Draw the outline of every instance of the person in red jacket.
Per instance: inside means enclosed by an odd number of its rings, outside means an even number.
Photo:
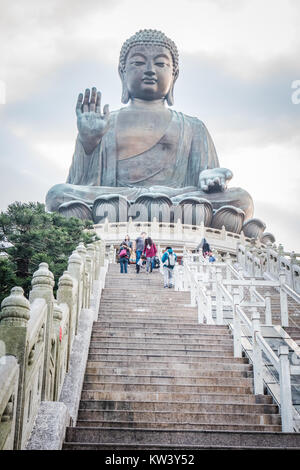
[[[155,256],[157,252],[157,249],[154,243],[150,237],[149,237],[145,239],[145,243],[143,253],[144,257],[145,255],[147,260],[146,267],[146,271],[149,272],[149,268],[151,273],[153,269],[153,263]]]

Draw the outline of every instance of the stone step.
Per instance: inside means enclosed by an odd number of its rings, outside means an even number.
[[[243,386],[252,387],[253,382],[252,378],[230,378],[230,383],[227,377],[189,377],[155,376],[151,375],[135,376],[117,374],[111,375],[86,374],[84,381],[87,390],[89,389],[88,384],[91,383],[112,383],[125,384],[130,383],[149,384],[172,385],[170,384],[183,385],[221,385],[225,386],[229,384],[232,386]]]
[[[260,432],[281,432],[281,424],[262,424],[248,423],[246,422],[242,424],[221,422],[217,423],[202,422],[194,423],[160,422],[156,423],[128,421],[120,421],[116,422],[112,421],[99,421],[95,422],[83,421],[77,421],[77,429],[81,428],[103,429],[111,428],[115,426],[119,428],[147,429],[186,430],[211,430],[209,431],[217,430],[221,431],[222,430],[226,431],[239,430],[244,431],[244,430]]]
[[[127,311],[132,312],[136,311],[138,312],[147,313],[149,312],[154,314],[161,311],[165,315],[172,315],[174,316],[179,314],[179,312],[183,311],[187,314],[193,315],[198,311],[196,306],[192,306],[189,299],[181,303],[177,302],[171,310],[168,304],[169,300],[168,300],[163,304],[160,300],[152,303],[147,302],[142,302],[138,303],[134,302],[122,302],[118,301],[112,302],[105,302],[101,303],[100,308],[100,312],[105,312],[116,311],[122,312],[123,307]]]
[[[179,324],[171,321],[156,320],[152,320],[148,318],[143,319],[135,321],[136,320],[127,317],[123,320],[114,320],[102,321],[101,314],[98,319],[97,323],[99,323],[101,328],[107,327],[105,328],[117,328],[121,327],[122,328],[126,327],[131,328],[142,328],[144,329],[149,327],[154,328],[158,328],[165,329],[167,328],[179,330],[189,329],[195,332],[199,329],[201,329],[201,325],[199,325],[195,322],[189,322],[185,320]],[[98,325],[96,323],[93,328],[95,331],[98,329]]]
[[[249,394],[253,392],[253,387],[249,385],[221,385],[217,384],[209,385],[193,385],[171,384],[159,384],[129,383],[103,382],[89,382],[91,383],[83,382],[83,391],[95,392],[100,391],[130,391],[152,393],[189,393],[194,394],[198,393],[202,394],[206,393],[231,394]]]
[[[193,378],[210,377],[215,377],[226,378],[226,380],[231,380],[231,378],[253,378],[253,373],[251,369],[235,370],[227,370],[224,368],[208,368],[205,364],[202,369],[198,368],[187,369],[182,367],[171,367],[163,369],[159,368],[148,369],[141,367],[141,368],[129,366],[127,367],[91,367],[87,366],[86,371],[86,375],[100,376],[105,375],[115,375],[113,376],[123,375],[139,377],[145,375],[158,377],[171,375],[174,377],[178,377],[182,378],[189,377]]]
[[[197,333],[193,332],[191,333],[183,332],[185,333],[169,332],[166,329],[161,332],[156,330],[152,331],[146,331],[143,329],[139,331],[130,331],[126,330],[120,331],[113,329],[105,329],[97,327],[93,329],[91,339],[112,338],[116,339],[119,338],[139,340],[141,339],[150,340],[154,339],[161,341],[165,340],[171,343],[173,340],[194,341],[203,341],[201,340],[211,341],[215,337],[217,341],[232,341],[231,333],[225,334],[216,334],[214,335],[202,333],[203,332]]]
[[[94,419],[95,413],[100,410],[111,410],[152,411],[182,412],[182,410],[192,413],[218,413],[222,412],[227,413],[235,413],[256,414],[260,415],[265,414],[274,414],[278,413],[278,407],[273,404],[261,404],[253,403],[255,404],[223,403],[221,399],[219,403],[211,403],[175,402],[139,401],[107,401],[109,400],[96,401],[82,400],[80,403],[79,413],[78,417],[81,418],[85,417],[89,419]],[[82,413],[90,413],[88,414],[80,414]]]
[[[106,354],[110,355],[117,354],[123,354],[127,356],[138,355],[149,355],[170,356],[168,357],[179,356],[200,357],[208,356],[233,357],[233,349],[231,346],[230,348],[218,347],[214,345],[204,345],[203,347],[197,346],[197,349],[189,348],[191,349],[182,349],[174,347],[163,349],[160,347],[156,348],[148,347],[135,346],[116,347],[111,345],[110,347],[95,347],[91,344],[89,351],[89,354]]]
[[[252,371],[253,367],[246,362],[242,363],[241,362],[237,363],[231,360],[228,362],[223,362],[219,359],[213,362],[204,362],[200,365],[199,362],[183,362],[183,360],[176,362],[164,360],[156,361],[134,361],[123,357],[122,360],[107,360],[105,357],[101,360],[95,361],[88,358],[87,367],[115,367],[144,368],[147,364],[147,370],[160,370],[168,368],[172,370],[174,369],[178,370],[180,369],[188,371],[192,370],[197,371],[215,370],[216,371],[222,370],[239,371]],[[233,360],[236,361],[237,357]]]
[[[139,361],[142,363],[159,362],[169,362],[192,363],[198,363],[200,357],[204,363],[210,362],[227,363],[236,362],[243,363],[247,363],[247,358],[233,358],[232,354],[226,355],[226,352],[218,351],[203,351],[203,353],[198,353],[194,355],[174,354],[161,354],[151,351],[148,353],[140,354],[133,353],[133,354],[125,353],[127,354],[109,353],[97,353],[89,352],[88,357],[88,361],[123,361],[125,360],[130,361],[133,359],[135,363]]]
[[[130,287],[130,294],[127,289],[121,287],[119,288],[111,289],[105,288],[102,293],[101,298],[101,303],[112,302],[118,302],[121,298],[125,302],[131,302],[131,303],[135,301],[139,303],[143,302],[146,299],[151,301],[154,298],[162,303],[168,300],[172,302],[177,301],[175,302],[184,303],[190,300],[191,296],[190,292],[175,291],[174,289],[163,289],[159,290],[159,292],[155,289],[150,290],[148,287],[141,295],[141,288],[134,291]]]
[[[149,335],[158,334],[156,333],[162,334],[166,333],[169,335],[177,334],[175,335],[192,334],[198,336],[203,335],[203,329],[197,328],[197,324],[194,328],[190,328],[183,325],[179,327],[171,323],[162,325],[148,323],[138,324],[135,322],[130,323],[118,322],[109,322],[103,323],[98,321],[94,323],[93,329],[93,333],[102,332],[108,333],[108,332],[122,334],[123,331],[127,334],[143,333],[145,336]],[[230,332],[219,332],[216,329],[216,335],[226,337],[230,337]],[[214,330],[210,330],[210,334],[214,334]]]
[[[230,338],[209,340],[204,337],[198,339],[174,338],[169,340],[165,337],[159,338],[161,337],[136,337],[119,337],[101,336],[103,337],[92,336],[91,341],[91,346],[100,346],[107,347],[113,345],[118,345],[121,347],[129,345],[136,346],[147,346],[152,347],[171,346],[183,348],[197,348],[198,345],[202,346],[205,345],[211,345],[212,343],[216,346],[232,347],[232,339]]]
[[[147,318],[154,320],[155,318],[158,322],[161,320],[172,322],[185,321],[190,322],[188,323],[198,324],[197,317],[197,311],[195,310],[192,311],[185,308],[176,309],[172,309],[172,314],[168,311],[164,311],[158,307],[156,310],[152,309],[142,308],[133,308],[127,309],[125,305],[123,309],[121,305],[118,309],[114,308],[100,309],[99,313],[99,317],[100,321],[104,321],[111,318],[118,319],[116,318],[126,319],[130,315],[130,320],[149,319]]]
[[[104,401],[102,400],[117,401],[147,401],[170,402],[178,402],[183,403],[187,402],[210,403],[245,404],[252,404],[259,403],[257,396],[250,394],[237,394],[227,395],[223,393],[197,393],[153,392],[131,391],[92,391],[82,390],[81,401],[88,400],[97,400]],[[272,404],[272,396],[260,396],[261,403]]]
[[[151,426],[160,426],[164,424],[178,425],[195,425],[200,427],[204,424],[224,424],[229,425],[243,424],[248,425],[252,424],[257,425],[281,425],[281,417],[277,414],[267,414],[227,413],[224,411],[218,412],[207,412],[203,413],[199,412],[177,411],[178,412],[158,411],[148,411],[144,410],[138,411],[120,410],[116,411],[112,410],[105,410],[101,411],[81,411],[78,417],[77,426],[84,426],[101,427],[103,422],[109,423],[113,426],[114,424],[125,423],[130,427],[132,423],[136,423],[136,427],[148,427],[144,424],[147,423]]]
[[[242,448],[246,446],[255,448],[259,447],[295,448],[300,449],[300,435],[297,433],[268,432],[269,426],[264,426],[265,430],[263,436],[261,433],[239,430],[235,432],[221,431],[217,432],[216,430],[210,432],[206,431],[188,430],[183,431],[177,430],[126,429],[112,428],[82,428],[70,427],[67,429],[66,442],[89,443],[110,443],[119,444],[148,445],[168,445],[175,449],[178,445],[186,447],[199,446],[203,448],[212,446],[219,447],[233,446],[237,448]]]
[[[197,321],[197,315],[190,316],[186,316],[183,312],[176,317],[159,315],[159,313],[155,314],[149,314],[145,313],[142,315],[134,312],[128,313],[128,315],[126,311],[122,313],[114,312],[99,312],[99,315],[97,321],[104,324],[115,322],[120,322],[124,324],[128,324],[129,314],[130,316],[130,322],[134,323],[139,324],[146,322],[149,324],[159,324],[163,326],[166,324],[169,325],[177,326],[181,329],[181,325],[186,325],[186,324],[198,326]]]
[[[164,344],[165,349],[163,349],[163,344],[143,343],[133,344],[129,342],[110,343],[110,342],[105,343],[100,341],[96,341],[92,340],[90,344],[90,352],[101,352],[106,353],[122,351],[132,351],[136,350],[145,353],[149,351],[159,351],[163,353],[166,351],[190,352],[205,351],[207,350],[212,351],[226,351],[233,352],[233,344],[218,344],[210,343],[204,344],[200,343],[196,345],[181,344],[177,344],[173,345],[170,343],[166,345]]]
[[[126,443],[127,444],[119,443],[90,443],[68,442],[64,442],[63,446],[63,450],[81,450],[86,451],[90,450],[95,451],[105,451],[109,450],[113,452],[116,451],[124,451],[128,450],[133,451],[151,451],[149,450],[170,451],[176,450],[182,452],[182,454],[187,450],[210,450],[208,451],[232,450],[265,451],[266,449],[269,451],[281,449],[281,445],[271,446],[273,443],[265,447],[257,445],[252,446],[247,444],[235,446],[233,445],[200,445],[202,444],[194,445],[185,444],[187,445],[173,444],[171,445],[158,443],[154,444],[144,443],[146,444],[132,443],[134,444]],[[284,447],[288,450],[299,450],[300,447]],[[185,462],[192,464],[192,462],[187,459]],[[159,462],[163,462],[163,460],[159,460]],[[173,459],[174,463],[175,459]]]

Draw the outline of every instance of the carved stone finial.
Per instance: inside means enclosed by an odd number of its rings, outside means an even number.
[[[93,259],[96,250],[94,246],[92,245],[94,244],[88,244],[87,248],[87,252]]]
[[[38,270],[34,272],[31,283],[33,290],[37,288],[44,287],[51,289],[53,288],[54,284],[54,277],[52,273],[48,268],[48,264],[44,262],[39,264],[39,266]]]
[[[80,256],[84,259],[86,255],[87,251],[86,248],[82,242],[80,243],[79,244],[76,249]]]
[[[69,258],[68,263],[68,267],[71,264],[77,264],[81,265],[82,261],[81,257],[75,249]]]
[[[73,287],[73,280],[69,272],[68,271],[64,271],[63,275],[60,278],[58,284],[59,288],[64,287],[74,288]]]
[[[10,323],[16,326],[26,326],[27,323],[30,317],[30,304],[28,300],[24,296],[24,290],[20,287],[13,287],[11,291],[10,295],[3,300],[1,306],[2,309],[0,313],[0,322]]]

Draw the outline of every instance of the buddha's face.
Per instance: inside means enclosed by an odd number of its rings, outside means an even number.
[[[155,100],[165,98],[173,82],[173,63],[172,56],[168,49],[162,46],[154,45],[136,45],[131,48],[127,56],[124,79],[126,83],[131,98],[137,98],[145,100]]]

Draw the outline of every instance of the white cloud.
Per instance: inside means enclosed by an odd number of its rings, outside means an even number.
[[[18,2],[2,0],[0,20],[0,41],[1,47],[2,77],[7,83],[8,100],[19,99],[39,86],[40,80],[50,75],[56,68],[73,61],[98,60],[109,61],[116,65],[121,43],[137,30],[144,27],[161,29],[175,40],[182,54],[187,53],[201,53],[226,59],[227,66],[235,75],[247,78],[255,77],[263,64],[277,57],[292,54],[297,62],[299,41],[298,30],[300,15],[297,3],[280,0],[261,0],[227,2],[206,0],[166,1],[154,0],[142,6],[140,0],[106,1],[87,0],[83,2],[78,0],[69,1],[49,0],[41,2],[37,0],[29,0]]]

